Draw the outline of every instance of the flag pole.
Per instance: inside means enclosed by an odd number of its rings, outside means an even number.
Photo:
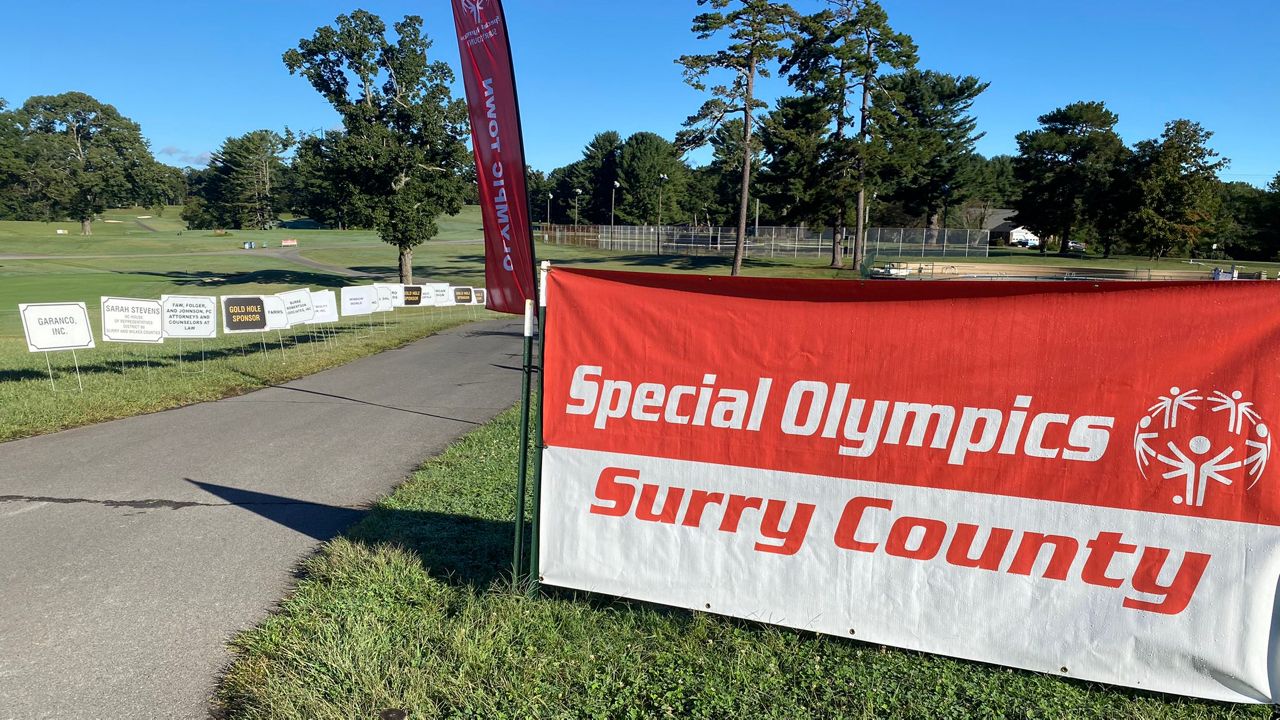
[[[547,312],[547,280],[551,262],[543,260],[540,266],[538,344],[537,367],[537,410],[535,444],[535,461],[533,479],[533,502],[531,523],[532,527],[529,565],[530,579],[533,591],[537,589],[541,580],[539,539],[542,479],[542,466],[544,446],[543,429],[544,408],[543,403]]]
[[[535,301],[530,298],[525,300],[525,311],[523,341],[523,370],[519,452],[515,515],[515,532],[513,552],[513,580],[519,586],[523,575],[525,515],[525,500],[527,484],[529,433],[532,363],[533,331],[535,312]]]

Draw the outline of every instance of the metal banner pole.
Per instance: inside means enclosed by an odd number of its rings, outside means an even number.
[[[540,503],[542,484],[542,466],[544,446],[543,433],[543,416],[544,366],[547,313],[547,279],[551,264],[550,261],[542,261],[541,266],[540,281],[537,370],[538,377],[537,390],[537,414],[535,430],[535,457],[531,524],[532,530],[530,548],[530,577],[533,589],[537,588],[541,580],[539,539],[540,525]]]
[[[530,411],[533,329],[535,313],[535,305],[533,299],[526,299],[523,340],[523,368],[520,434],[515,516],[515,533],[513,549],[513,581],[518,586],[523,578],[525,498],[527,483],[529,435],[528,430]]]
[[[50,360],[49,359],[49,353],[47,351],[43,353],[46,359],[46,363],[52,392],[57,392],[56,385],[53,374]]]

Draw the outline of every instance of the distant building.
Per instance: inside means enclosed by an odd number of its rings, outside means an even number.
[[[996,209],[991,212],[987,218],[984,228],[990,232],[990,245],[1010,245],[1026,247],[1038,247],[1041,241],[1039,236],[1015,221],[1016,212],[1011,209]]]

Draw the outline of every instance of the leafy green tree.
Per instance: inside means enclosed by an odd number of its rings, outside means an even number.
[[[1135,244],[1154,260],[1173,252],[1195,257],[1200,241],[1213,230],[1220,204],[1217,173],[1229,163],[1206,145],[1213,134],[1194,121],[1180,119],[1167,123],[1160,139],[1137,142],[1128,170],[1129,181],[1136,192],[1125,228]]]
[[[738,226],[732,270],[733,275],[740,274],[745,247],[752,165],[753,111],[767,106],[756,98],[755,85],[757,77],[769,77],[769,64],[781,56],[787,35],[786,26],[796,15],[788,4],[771,0],[698,0],[699,6],[709,6],[717,12],[700,13],[693,19],[692,30],[700,40],[710,39],[722,31],[728,32],[730,41],[725,47],[711,54],[685,55],[676,61],[683,65],[686,83],[700,91],[709,92],[712,96],[685,124],[686,130],[677,139],[682,148],[701,146],[707,142],[715,128],[729,116],[736,113],[742,113],[741,174]],[[731,78],[728,84],[707,85],[707,80],[712,71],[727,71]]]
[[[618,179],[618,163],[622,145],[622,137],[616,131],[605,131],[595,135],[584,149],[582,158],[572,166],[571,186],[584,190],[579,202],[580,215],[584,222],[603,225],[609,223],[611,190]]]
[[[41,216],[47,219],[66,217],[80,222],[82,235],[92,235],[92,219],[108,207],[137,204],[150,205],[157,194],[156,164],[137,124],[120,114],[115,108],[84,93],[70,92],[58,95],[30,97],[16,113],[21,135],[22,162],[29,168],[24,179],[26,198]]]
[[[659,135],[649,132],[638,132],[629,137],[623,144],[619,157],[619,180],[625,192],[618,202],[617,216],[620,221],[630,224],[669,224],[681,220],[686,187],[689,182],[689,171],[682,161],[674,144]]]
[[[1023,191],[1014,206],[1017,221],[1046,238],[1055,234],[1060,240],[1060,254],[1067,255],[1073,231],[1087,231],[1107,209],[1107,196],[1118,165],[1124,154],[1124,144],[1114,130],[1118,118],[1100,102],[1076,102],[1039,117],[1039,129],[1018,133],[1019,154],[1014,161],[1014,173]],[[1040,251],[1045,254],[1047,242],[1041,242]]]
[[[829,7],[800,21],[798,39],[782,63],[794,88],[822,100],[834,120],[827,153],[830,168],[827,183],[833,199],[856,197],[853,257],[855,266],[861,265],[865,244],[866,194],[877,156],[874,152],[871,110],[873,103],[883,107],[889,105],[892,97],[884,92],[880,84],[882,68],[905,70],[913,68],[917,60],[916,47],[910,36],[893,30],[883,7],[872,0],[827,0]],[[847,201],[835,204],[837,232],[833,233],[832,267],[843,267],[842,245],[849,211]],[[850,130],[857,126],[856,141],[851,138]],[[855,97],[859,100],[858,110],[854,110]]]
[[[830,124],[832,120],[830,106],[814,96],[780,97],[775,108],[764,120],[760,136],[765,159],[758,181],[761,195],[773,210],[775,218],[782,223],[824,225],[824,216],[832,207],[845,205],[837,187],[833,187],[826,157]],[[836,256],[841,255],[837,246]]]
[[[742,142],[745,135],[742,120],[735,118],[721,123],[712,134],[709,141],[712,151],[712,160],[706,168],[705,176],[710,180],[711,199],[708,207],[717,225],[728,225],[739,205],[742,185],[741,160],[744,155]],[[752,147],[749,152],[751,159],[751,176],[756,177],[761,167],[762,149],[758,132],[750,135]]]
[[[883,97],[893,97],[893,101],[875,109],[873,116],[887,153],[895,160],[887,166],[893,197],[901,202],[906,212],[924,217],[931,237],[946,225],[946,209],[960,207],[975,189],[978,171],[974,150],[975,142],[983,136],[976,131],[976,120],[970,113],[973,101],[989,85],[972,76],[952,76],[942,72],[913,70],[882,78]]]
[[[962,195],[967,198],[962,207],[961,221],[964,227],[975,229],[985,228],[998,209],[1010,208],[1020,192],[1019,187],[1013,173],[1013,157],[1006,155],[999,155],[988,159],[976,153],[969,158],[970,167],[964,172],[965,186]]]
[[[229,137],[212,155],[205,175],[184,211],[184,218],[193,227],[226,227],[264,230],[275,226],[278,212],[286,208],[281,185],[283,166],[281,155],[294,141],[288,130],[284,136],[268,130],[256,130],[239,137]]]
[[[23,166],[20,150],[21,135],[18,118],[14,112],[8,110],[7,102],[0,97],[0,219],[19,219],[22,214],[21,180],[23,173]]]
[[[1280,252],[1280,174],[1270,184],[1270,191],[1242,182],[1221,183],[1218,188],[1219,200],[1219,212],[1210,238],[1231,259],[1274,260]]]
[[[345,134],[334,150],[340,175],[359,195],[383,241],[398,247],[401,282],[412,283],[412,249],[437,233],[436,217],[458,213],[466,196],[462,170],[471,159],[463,140],[467,122],[466,105],[450,95],[453,74],[446,63],[427,59],[431,43],[422,30],[422,18],[410,15],[394,25],[395,41],[389,40],[384,22],[373,14],[361,9],[338,17],[333,27],[322,26],[282,57],[289,72],[303,75],[341,116]]]
[[[291,164],[292,184],[290,194],[293,210],[324,226],[342,230],[352,228],[374,228],[372,200],[362,193],[357,181],[364,160],[355,155],[344,130],[330,130],[320,134],[304,136],[300,139]]]
[[[548,175],[540,171],[530,168],[527,172],[527,192],[530,204],[530,217],[532,222],[551,222],[548,210],[548,195],[554,192],[554,187]]]
[[[692,225],[700,227],[725,226],[738,209],[736,197],[730,206],[722,205],[717,193],[717,188],[723,176],[723,172],[709,165],[691,169],[688,173],[688,179],[682,195],[678,200],[681,213],[689,215]]]
[[[166,206],[182,204],[187,194],[187,188],[186,177],[182,169],[158,163],[155,168],[155,188],[153,194],[153,201],[156,213],[162,215]]]

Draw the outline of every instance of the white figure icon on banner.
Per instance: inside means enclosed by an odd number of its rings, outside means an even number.
[[[1160,396],[1158,403],[1149,408],[1147,412],[1159,415],[1163,415],[1164,429],[1169,429],[1177,426],[1179,409],[1186,409],[1193,412],[1196,408],[1191,402],[1202,400],[1203,397],[1195,395],[1198,390],[1181,391],[1179,387],[1175,386],[1170,389],[1170,396]]]
[[[1211,396],[1200,396],[1195,389],[1184,391],[1174,385],[1136,424],[1133,441],[1135,459],[1143,478],[1154,459],[1168,469],[1160,475],[1164,480],[1183,480],[1183,493],[1172,497],[1173,504],[1203,508],[1210,481],[1225,487],[1251,480],[1244,490],[1251,489],[1261,477],[1272,452],[1271,433],[1252,403],[1244,400],[1243,392],[1237,390],[1229,394],[1215,390]],[[1226,413],[1225,435],[1216,442],[1205,434],[1196,434],[1187,441],[1185,429],[1179,438],[1178,431],[1180,423],[1200,410],[1197,401],[1209,399],[1211,413]],[[1246,435],[1243,449],[1232,436]],[[1193,420],[1193,430],[1204,430],[1203,424],[1197,426]],[[1246,471],[1242,478],[1234,472],[1242,468]],[[1162,420],[1160,430],[1156,425],[1156,419]]]
[[[1213,404],[1212,412],[1229,411],[1229,431],[1238,435],[1242,432],[1244,420],[1249,419],[1251,423],[1256,425],[1260,419],[1251,402],[1241,402],[1243,395],[1238,389],[1229,395],[1216,390],[1210,400]]]
[[[484,0],[462,0],[463,9],[470,13],[474,20],[475,24],[479,25],[481,21],[480,13],[484,8]]]

